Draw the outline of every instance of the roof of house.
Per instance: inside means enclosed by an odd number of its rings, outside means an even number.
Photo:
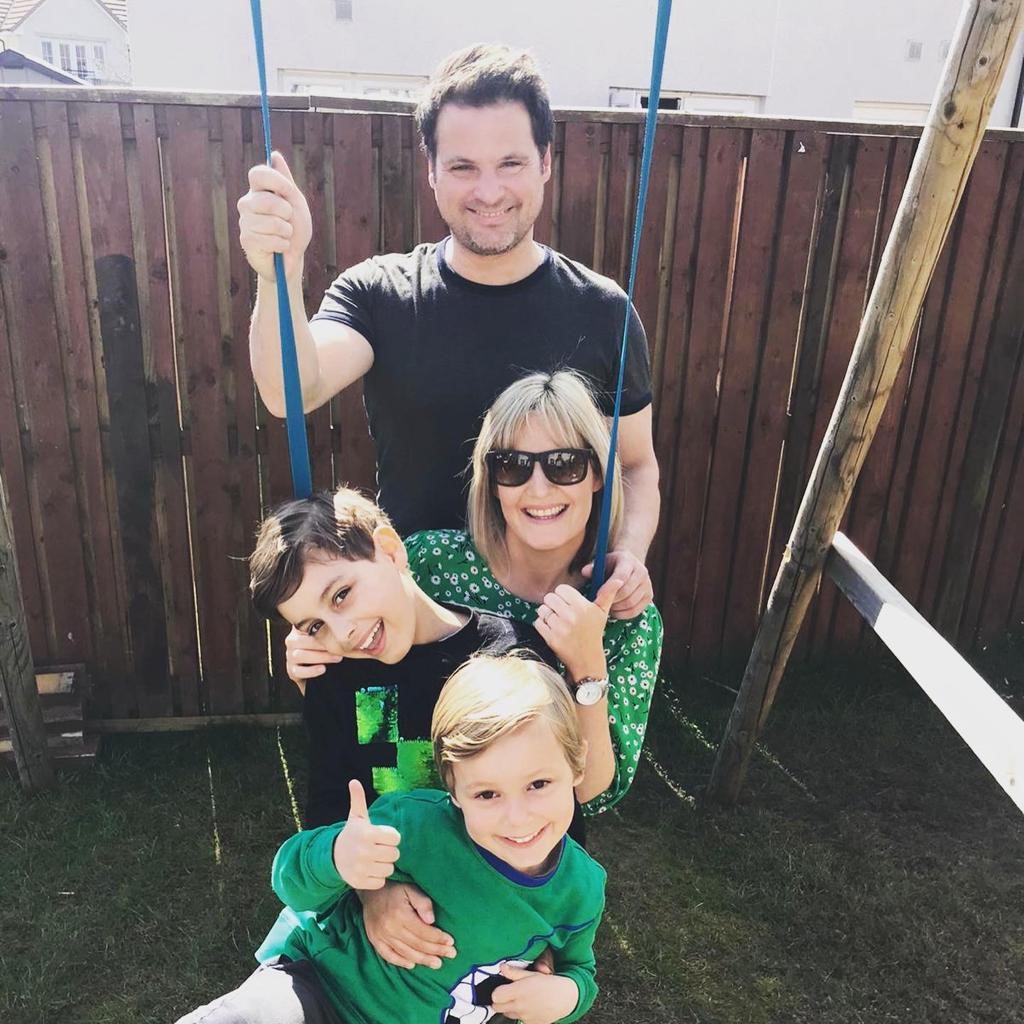
[[[44,77],[52,79],[63,84],[85,85],[80,78],[65,72],[43,60],[22,53],[14,49],[4,48],[0,53],[0,68],[20,69],[28,67]]]
[[[47,0],[0,0],[0,31],[12,31],[37,9]],[[127,0],[95,0],[122,28],[127,29]]]

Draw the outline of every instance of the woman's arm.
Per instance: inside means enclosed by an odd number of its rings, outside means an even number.
[[[628,621],[613,621],[609,625],[605,636],[610,687],[608,694],[608,716],[615,761],[614,779],[608,788],[590,801],[584,809],[586,814],[593,815],[614,806],[628,790],[635,776],[641,753],[661,656],[663,633],[662,620],[657,608],[651,603],[638,618]]]
[[[547,595],[539,608],[535,628],[565,667],[569,682],[574,685],[586,678],[607,679],[608,669],[603,644],[603,635],[610,608],[621,585],[620,581],[608,579],[592,603],[573,587],[563,584]],[[581,803],[589,801],[606,791],[615,779],[616,763],[609,724],[609,709],[607,696],[592,705],[577,705],[578,720],[588,747],[584,777],[575,790]]]

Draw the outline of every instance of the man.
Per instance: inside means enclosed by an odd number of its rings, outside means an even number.
[[[551,171],[552,119],[545,86],[531,57],[500,46],[473,46],[446,59],[432,78],[416,114],[438,207],[452,234],[441,242],[418,246],[412,253],[378,256],[344,272],[328,289],[318,313],[306,323],[301,286],[304,253],[313,232],[309,208],[282,158],[249,171],[250,191],[238,202],[241,244],[259,280],[250,338],[252,369],[261,395],[271,413],[284,415],[278,315],[274,292],[273,252],[282,252],[293,314],[304,407],[311,411],[364,375],[367,414],[377,448],[380,501],[404,536],[419,529],[460,526],[464,515],[464,469],[483,414],[499,392],[525,372],[572,367],[590,378],[607,415],[612,411],[625,302],[616,284],[534,241],[533,231]],[[608,560],[609,574],[623,581],[612,614],[623,619],[637,615],[653,596],[644,560],[659,519],[658,469],[653,448],[647,342],[635,311],[631,311],[629,354],[618,445],[627,497],[624,528]]]

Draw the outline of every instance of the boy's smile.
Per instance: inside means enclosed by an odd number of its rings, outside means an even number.
[[[573,788],[581,779],[574,779],[564,751],[545,718],[537,718],[495,741],[485,751],[453,765],[454,783],[452,799],[462,811],[469,836],[478,845],[524,874],[539,875],[552,867],[551,856],[568,830],[574,811]]]

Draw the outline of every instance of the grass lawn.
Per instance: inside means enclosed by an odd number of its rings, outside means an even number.
[[[693,800],[707,776],[732,697],[719,687],[693,682],[673,693],[664,683],[652,717],[645,763],[633,791],[619,808],[590,824],[592,851],[609,870],[608,908],[597,946],[601,996],[588,1019],[596,1024],[813,1022],[817,1024],[1024,1022],[1024,818],[911,683],[895,670],[877,666],[788,679],[739,808],[700,810]],[[62,779],[55,792],[27,801],[11,775],[0,775],[0,1019],[6,1024],[140,1024],[174,1021],[179,1014],[237,984],[252,969],[252,953],[275,917],[277,904],[267,882],[272,853],[295,825],[291,792],[304,793],[303,739],[300,730],[236,730],[107,738],[97,767]],[[1024,680],[1010,677],[1011,703],[1020,713]],[[1021,668],[1020,648],[1005,663]]]

